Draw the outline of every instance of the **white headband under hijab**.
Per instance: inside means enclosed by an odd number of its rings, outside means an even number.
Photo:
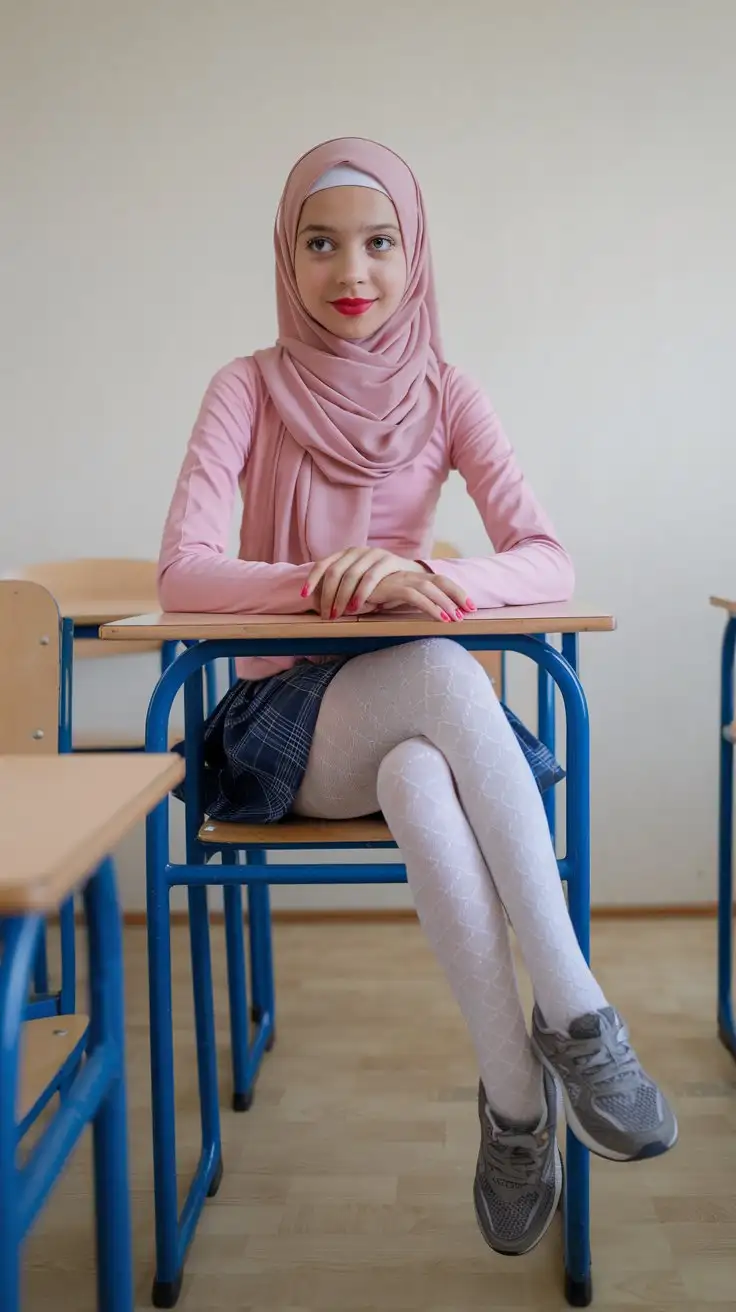
[[[373,189],[388,195],[385,189],[377,179],[349,165],[338,165],[326,171],[313,185],[310,190],[309,195],[328,188],[350,186],[358,186]]]

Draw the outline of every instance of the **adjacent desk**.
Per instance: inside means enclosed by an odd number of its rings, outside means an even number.
[[[99,1312],[134,1312],[125,1091],[122,934],[113,866],[109,854],[121,839],[183,776],[183,764],[178,756],[101,757],[68,755],[0,756],[0,1146],[0,1312],[20,1312],[22,1244],[87,1124],[93,1126]],[[90,1016],[58,1016],[26,1021],[29,983],[45,916],[55,910],[78,889],[83,890],[89,946]],[[62,1092],[59,1107],[22,1164],[17,1142],[55,1093]]]

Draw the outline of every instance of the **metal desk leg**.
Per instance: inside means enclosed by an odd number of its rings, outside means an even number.
[[[174,1055],[172,1015],[171,952],[169,906],[170,893],[166,878],[168,839],[168,800],[163,800],[149,816],[147,822],[147,928],[148,936],[153,1155],[156,1227],[156,1274],[153,1289],[153,1304],[157,1307],[174,1307],[181,1285],[181,1265],[179,1251],[174,1072]]]
[[[734,1025],[733,1002],[733,778],[734,744],[724,736],[724,729],[734,722],[734,655],[736,647],[736,617],[731,617],[726,625],[722,645],[721,668],[719,806],[718,893],[718,1034],[725,1047],[736,1057],[736,1031]]]
[[[198,1166],[180,1216],[178,1209],[171,962],[169,863],[169,803],[167,798],[147,818],[147,902],[154,1177],[156,1223],[156,1271],[151,1298],[155,1307],[172,1308],[180,1294],[185,1257],[205,1201],[216,1193],[222,1176],[222,1167],[207,891],[205,886],[189,889],[190,930],[203,1145]],[[203,701],[202,677],[200,669],[185,684],[187,796],[198,791]],[[169,707],[158,706],[154,695],[147,720],[146,750],[165,750]],[[199,824],[199,809],[188,805],[186,815],[188,860],[192,858]]]
[[[101,1312],[132,1312],[134,1303],[125,1080],[125,1036],[123,986],[123,951],[121,921],[112,860],[106,859],[84,889],[84,898],[89,937],[90,1011],[89,1048],[93,1052],[104,1044],[112,1044],[118,1053],[119,1070],[97,1112],[93,1124],[98,1306]]]
[[[567,784],[566,809],[568,896],[571,920],[586,961],[590,954],[590,798],[589,794],[590,748],[588,711],[582,686],[576,681],[575,695],[565,698],[567,726]],[[589,1153],[568,1129],[566,1149],[565,1216],[565,1268],[567,1301],[571,1306],[587,1307],[592,1301],[589,1207]],[[576,674],[578,665],[577,634],[565,634],[563,638],[563,656]]]
[[[537,734],[541,742],[554,754],[555,750],[555,684],[548,671],[540,664],[537,668]],[[543,802],[553,844],[555,847],[556,835],[556,788],[548,788],[543,795]]]
[[[255,882],[248,885],[249,929],[250,955],[251,961],[252,1017],[255,1024],[265,1028],[265,1050],[270,1052],[275,1042],[275,991],[272,938],[272,927],[269,884],[263,882]],[[257,864],[265,864],[267,860],[266,850],[255,848],[246,853],[246,864],[251,856]]]

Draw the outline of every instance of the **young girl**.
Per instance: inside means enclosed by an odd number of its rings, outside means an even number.
[[[423,201],[413,173],[393,152],[368,140],[344,139],[321,144],[298,161],[286,183],[275,227],[278,344],[223,367],[211,383],[191,438],[166,525],[160,563],[160,601],[167,611],[292,614],[317,610],[326,620],[383,609],[414,608],[453,628],[477,608],[566,600],[574,583],[571,563],[519,469],[511,448],[485,395],[442,354]],[[220,819],[277,820],[288,812],[336,820],[382,811],[400,847],[420,920],[466,1020],[478,1056],[481,1139],[473,1198],[481,1232],[497,1253],[522,1254],[539,1242],[555,1215],[563,1173],[556,1135],[558,1081],[570,1127],[590,1150],[619,1162],[666,1152],[678,1137],[674,1114],[629,1045],[627,1029],[587,967],[570,924],[540,793],[562,773],[501,705],[480,665],[452,639],[436,637],[347,659],[249,659],[206,728],[207,811]],[[427,559],[436,503],[450,469],[460,470],[496,553],[455,562]],[[533,984],[536,1003],[529,1037],[517,990],[505,915],[514,927]],[[239,560],[224,553],[237,485],[243,502]]]

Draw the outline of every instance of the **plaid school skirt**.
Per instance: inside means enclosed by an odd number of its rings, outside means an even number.
[[[261,680],[241,680],[233,685],[205,723],[203,775],[204,810],[211,819],[233,822],[267,823],[279,821],[290,811],[304,776],[321,703],[330,682],[350,657],[338,657],[319,664],[302,660],[289,669]],[[506,706],[502,706],[541,792],[557,784],[566,774],[551,753]],[[174,794],[183,801],[183,787],[179,785]],[[184,754],[181,742],[174,749]]]

